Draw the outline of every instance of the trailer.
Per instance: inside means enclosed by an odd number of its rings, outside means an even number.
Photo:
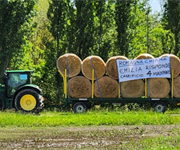
[[[173,93],[174,82],[173,79],[174,70],[172,70],[171,75],[170,82],[172,83],[171,86],[171,96],[168,98],[152,98],[148,97],[148,79],[144,79],[145,81],[145,96],[138,98],[125,98],[121,96],[121,86],[119,83],[119,88],[118,97],[116,98],[102,98],[104,97],[98,98],[94,97],[94,90],[95,72],[93,68],[92,71],[92,94],[90,98],[75,98],[69,97],[68,86],[68,81],[69,79],[67,75],[67,69],[65,69],[65,75],[64,75],[58,70],[59,72],[63,78],[64,91],[64,95],[63,104],[58,106],[56,104],[55,107],[57,107],[64,108],[70,105],[72,106],[72,111],[73,109],[74,113],[81,113],[85,112],[93,106],[91,105],[99,105],[107,103],[110,105],[121,105],[130,103],[145,104],[150,104],[150,105],[156,112],[160,112],[164,113],[170,105],[176,106],[174,105],[180,105],[180,98],[174,98]]]

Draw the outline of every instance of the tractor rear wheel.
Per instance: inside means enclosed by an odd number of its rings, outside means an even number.
[[[30,112],[37,113],[41,111],[43,107],[43,98],[39,93],[32,89],[25,89],[21,91],[16,95],[15,100],[15,107],[18,111],[19,110],[26,112]]]

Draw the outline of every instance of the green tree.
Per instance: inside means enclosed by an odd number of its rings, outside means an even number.
[[[57,54],[55,59],[54,57],[55,61],[60,55],[64,53],[66,49],[64,44],[63,43],[64,39],[66,35],[65,36],[66,23],[66,19],[67,1],[65,0],[52,0],[50,1],[49,2],[49,8],[47,14],[48,18],[50,21],[50,25],[48,26],[49,30],[52,34],[57,43],[56,48],[56,52]]]
[[[93,37],[94,29],[94,18],[93,11],[94,7],[93,5],[93,1],[85,0],[74,0],[74,3],[76,8],[75,24],[75,30],[77,31],[71,34],[75,34],[74,50],[77,50],[77,52],[76,54],[82,59],[83,59],[91,54],[92,53],[90,53],[93,47],[94,43],[94,35]]]
[[[163,16],[163,24],[166,30],[170,29],[173,34],[174,34],[174,38],[175,42],[174,51],[173,53],[176,55],[178,54],[180,46],[179,44],[180,36],[180,1],[178,0],[167,0],[164,5],[165,10]]]
[[[164,29],[162,25],[161,24],[161,19],[159,19],[159,14],[152,14],[151,12],[151,8],[148,8],[149,13],[147,17],[147,11],[146,2],[148,1],[137,1],[136,6],[135,3],[132,6],[130,23],[129,27],[127,31],[129,33],[131,33],[129,45],[129,52],[128,57],[129,59],[133,59],[142,53],[149,53],[153,55],[154,57],[158,57],[163,54],[166,53],[171,53],[173,48],[174,48],[174,38],[172,32],[169,30]],[[147,30],[148,27],[148,32]],[[147,37],[148,34],[148,39]]]
[[[49,6],[48,0],[38,0],[38,2],[35,7],[37,8],[37,16],[33,17],[33,22],[37,24],[35,27],[32,27],[33,24],[26,26],[26,24],[23,24],[22,28],[24,31],[26,27],[30,31],[31,31],[29,35],[24,35],[24,42],[19,50],[19,53],[13,53],[13,56],[11,60],[11,67],[9,68],[16,69],[20,69],[35,70],[32,74],[32,79],[33,83],[37,85],[41,88],[43,92],[43,96],[49,100],[56,102],[57,100],[57,90],[58,90],[57,86],[56,73],[57,75],[56,62],[57,55],[56,52],[56,43],[52,35],[49,31],[48,28],[49,24],[49,20],[47,18],[47,13]]]
[[[48,65],[45,67],[51,67],[47,69],[50,71],[52,69],[52,66],[54,67],[56,66],[56,61],[60,55],[64,54],[67,48],[66,35],[67,14],[67,10],[68,6],[67,0],[52,0],[50,1],[49,2],[49,8],[47,14],[48,18],[50,22],[50,25],[48,26],[49,30],[53,36],[56,44],[56,47],[55,47],[50,50],[50,53],[46,56],[48,56],[47,59],[48,60],[53,62],[47,62],[53,65],[51,66]],[[57,70],[56,73],[57,74],[54,74],[56,82],[56,86],[58,90],[57,95],[57,102],[61,101],[60,100],[61,91],[62,83],[62,79],[59,74]],[[55,48],[56,48],[56,51],[54,53]]]
[[[94,3],[94,9],[95,17],[94,21],[95,27],[95,36],[94,34],[95,42],[94,50],[93,52],[97,55],[101,56],[101,58],[105,61],[107,60],[109,56],[113,55],[115,43],[116,38],[115,21],[114,17],[115,13],[115,9],[114,11],[115,5],[113,0],[95,0]]]
[[[35,8],[36,0],[26,0],[22,1],[16,0],[2,0],[4,1],[0,1],[0,53],[0,64],[1,76],[4,71],[4,69],[10,65],[10,61],[12,57],[16,57],[20,52],[21,45],[26,42],[25,41],[26,36],[29,36],[31,32],[28,27],[30,27],[32,23],[33,19],[37,12]],[[12,55],[16,54],[16,56]]]
[[[129,25],[131,18],[131,6],[134,2],[134,0],[116,0],[115,9],[115,17],[117,28],[117,30],[116,28],[118,34],[117,37],[117,47],[120,54],[123,55],[128,56],[129,47],[129,43],[131,39],[130,36],[131,36],[131,32],[128,32]]]
[[[131,39],[129,43],[129,49],[128,56],[130,59],[134,59],[134,58],[141,53],[146,53],[147,51],[147,44],[146,46],[147,40],[147,31],[146,16],[145,1],[136,1],[131,7],[131,17],[129,25],[129,28],[127,32],[130,33],[130,39]]]

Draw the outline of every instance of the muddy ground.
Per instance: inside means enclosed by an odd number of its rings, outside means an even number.
[[[26,149],[30,150],[37,149],[47,149],[51,150],[60,149],[66,150],[79,149],[95,150],[106,149],[126,149],[126,145],[131,142],[135,143],[145,139],[152,138],[156,138],[160,136],[168,137],[173,135],[171,134],[176,134],[176,131],[179,131],[180,125],[157,125],[153,126],[149,125],[144,126],[100,126],[78,127],[61,127],[29,128],[0,128],[0,149],[14,149],[12,150]]]

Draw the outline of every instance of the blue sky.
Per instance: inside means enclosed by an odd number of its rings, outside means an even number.
[[[161,5],[163,2],[163,0],[149,0],[149,4],[152,8],[152,13],[159,12],[160,12],[162,8],[161,9],[162,6]]]

